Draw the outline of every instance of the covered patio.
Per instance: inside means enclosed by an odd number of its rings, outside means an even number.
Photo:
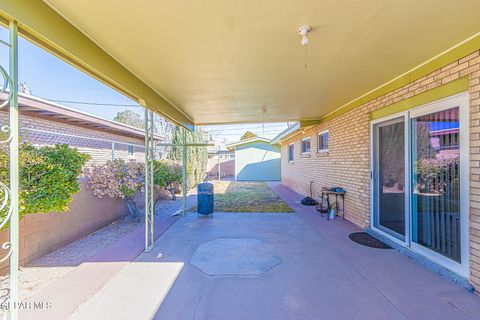
[[[50,319],[479,319],[480,298],[454,283],[458,278],[473,291],[480,289],[480,33],[478,1],[282,1],[202,1],[197,3],[116,1],[0,0],[0,23],[9,29],[9,41],[1,43],[9,48],[9,73],[2,68],[3,90],[9,97],[1,107],[8,106],[10,125],[1,130],[9,135],[3,143],[9,147],[9,185],[1,184],[5,198],[0,209],[9,208],[2,225],[9,222],[10,240],[2,245],[4,259],[10,259],[9,319],[38,319],[38,311],[22,307],[18,292],[19,244],[19,195],[18,37],[25,38],[145,107],[145,225],[37,294],[32,302],[51,301],[57,307],[42,311]],[[214,219],[200,219],[187,213],[187,148],[205,144],[186,144],[186,132],[202,125],[297,121],[274,140],[281,148],[281,182],[268,184],[296,213],[215,213]],[[377,137],[372,133],[376,123],[398,124],[393,138],[407,143],[398,150],[395,178],[390,176],[402,207],[397,214],[400,233],[382,229],[401,249],[416,251],[455,275],[447,280],[396,250],[367,248],[348,240],[349,233],[380,227],[376,190],[389,192],[378,178],[381,168],[373,151]],[[161,115],[183,129],[182,155],[183,165],[183,206],[171,216],[154,217],[153,193],[153,113]],[[446,112],[458,115],[447,119],[455,124],[455,138],[446,137],[433,148],[428,125],[422,126],[420,139],[425,145],[424,160],[441,160],[436,155],[449,154],[455,163],[432,191],[430,180],[417,184],[409,147],[415,144],[410,126],[418,116],[445,122],[435,112]],[[343,210],[347,220],[328,221],[313,210],[298,204],[314,181],[323,186],[347,188]],[[432,241],[421,242],[416,234],[413,200],[420,193],[435,200],[424,211],[430,218],[428,231]],[[440,227],[441,215],[450,217],[456,235],[447,238],[444,224]],[[453,197],[447,209],[441,200],[445,193]],[[442,252],[453,247],[456,253],[452,259]]]

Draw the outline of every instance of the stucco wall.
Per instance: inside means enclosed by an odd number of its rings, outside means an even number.
[[[280,155],[280,146],[273,146],[266,142],[261,142],[257,141],[240,145],[236,147],[235,162],[235,176],[236,180],[247,181],[276,181],[281,179],[280,168],[281,164]]]
[[[347,190],[345,201],[346,218],[363,228],[369,226],[370,222],[370,112],[423,93],[451,82],[463,77],[468,77],[469,81],[470,119],[470,206],[469,219],[470,282],[480,291],[480,52],[476,51],[462,58],[442,67],[406,85],[384,95],[360,105],[356,108],[331,120],[306,130],[282,143],[282,183],[305,195],[309,195],[309,182],[313,181],[314,193],[317,197],[322,186],[341,186]],[[329,152],[317,152],[317,133],[329,129]],[[311,155],[302,156],[300,150],[300,139],[311,136]],[[288,163],[288,143],[293,143],[295,147],[294,162]]]

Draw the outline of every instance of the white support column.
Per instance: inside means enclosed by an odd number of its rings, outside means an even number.
[[[10,107],[9,111],[10,117],[9,122],[11,142],[10,143],[10,190],[11,194],[10,203],[11,214],[10,223],[10,248],[11,252],[10,259],[10,291],[9,295],[10,307],[10,320],[18,320],[18,314],[19,290],[18,279],[19,257],[19,162],[19,121],[18,98],[18,44],[17,25],[16,21],[11,21],[9,25],[9,37],[10,47],[9,58],[11,85]]]
[[[154,241],[154,199],[153,172],[154,150],[154,144],[153,131],[154,127],[153,118],[153,112],[145,108],[145,251],[148,252],[152,249]]]
[[[188,173],[187,168],[187,146],[186,133],[186,129],[182,127],[182,214],[186,216],[187,204],[187,177]]]
[[[218,180],[221,181],[221,167],[220,154],[220,150],[217,151],[218,169]]]

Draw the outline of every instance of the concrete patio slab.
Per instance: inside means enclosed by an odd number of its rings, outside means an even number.
[[[152,319],[156,311],[171,287],[183,266],[183,263],[134,262],[123,268],[100,290],[74,313],[69,319],[73,320],[94,319],[114,319],[119,320],[123,319],[127,320],[136,319]]]
[[[211,276],[259,276],[281,263],[281,261],[276,255],[274,246],[267,242],[257,239],[243,239],[221,238],[201,244],[195,252],[190,262],[191,265],[195,266],[204,273]]]
[[[404,315],[363,277],[345,259],[329,246],[325,239],[306,223],[296,214],[274,214],[256,213],[234,214],[215,214],[213,219],[197,219],[195,214],[180,220],[158,240],[155,250],[163,255],[163,262],[185,262],[185,266],[156,315],[156,319],[356,319],[407,319]],[[282,263],[260,276],[247,278],[238,276],[207,276],[188,263],[199,244],[221,238],[257,238],[273,245]],[[155,256],[155,253],[139,255],[139,261],[147,261]],[[184,239],[180,243],[174,239]]]
[[[383,250],[365,247],[351,241],[347,234],[360,230],[347,221],[338,220],[328,221],[310,208],[300,206],[296,202],[302,197],[278,184],[270,184],[273,190],[298,212],[294,214],[282,214],[248,213],[242,214],[216,213],[213,219],[197,219],[196,215],[191,215],[180,220],[158,240],[154,252],[140,255],[137,261],[153,261],[157,255],[161,254],[163,262],[184,262],[184,267],[156,314],[155,319],[380,319],[480,319],[480,298],[437,275],[395,250]],[[271,244],[282,263],[262,275],[254,277],[230,276],[209,276],[189,263],[200,244],[224,238],[230,239],[255,238]]]
[[[303,207],[297,203],[301,196],[278,184],[271,182],[270,187],[297,212],[295,213],[216,213],[212,219],[203,219],[191,214],[178,220],[156,240],[154,250],[138,255],[135,260],[124,265],[87,299],[82,298],[83,305],[70,317],[75,320],[88,319],[249,319],[430,319],[441,320],[480,319],[480,298],[432,272],[396,250],[383,250],[361,246],[348,238],[349,233],[360,231],[352,223],[338,219],[329,222],[310,207]],[[55,296],[63,301],[76,294],[73,283]],[[264,265],[270,265],[272,260],[280,262],[266,271]],[[76,282],[80,292],[86,293],[81,282]],[[92,270],[80,278],[87,279],[87,274],[98,276]],[[111,258],[110,263],[120,260]],[[96,267],[108,266],[102,263]]]
[[[145,245],[145,224],[138,224],[135,229],[110,246],[90,258],[51,284],[41,289],[24,302],[29,303],[47,302],[52,306],[47,309],[20,309],[20,320],[31,320],[46,319],[53,320],[64,320],[77,311],[80,306],[87,302],[112,281],[116,274],[131,263],[144,249]],[[175,223],[179,217],[169,216],[181,206],[180,200],[174,206],[163,211],[159,209],[159,215],[155,216],[154,231],[156,239]],[[195,201],[195,196],[189,196],[188,201],[190,207]]]

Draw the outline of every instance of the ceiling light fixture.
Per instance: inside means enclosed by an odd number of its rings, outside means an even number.
[[[302,45],[305,46],[309,43],[308,34],[312,29],[310,26],[306,25],[305,25],[303,26],[302,26],[297,29],[297,33],[302,37],[301,42]]]
[[[308,80],[307,59],[307,45],[309,42],[308,36],[307,36],[310,31],[312,31],[312,27],[308,26],[309,25],[306,25],[302,26],[297,29],[297,33],[302,37],[301,42],[301,44],[304,48],[304,68],[305,72],[304,83],[304,114],[305,116],[307,110],[308,104]]]

